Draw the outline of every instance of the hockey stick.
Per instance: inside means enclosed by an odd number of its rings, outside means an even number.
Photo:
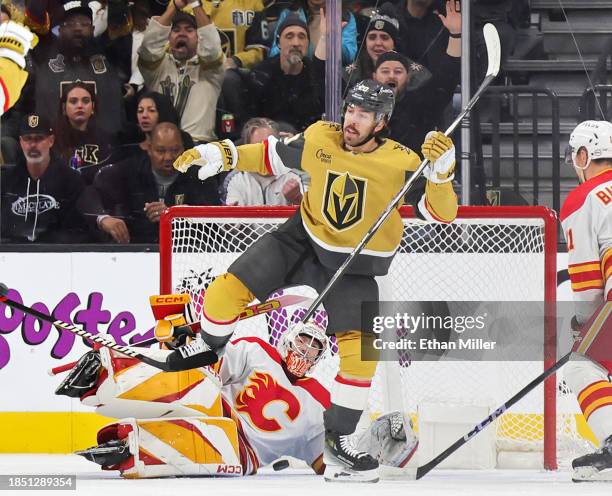
[[[212,351],[204,351],[194,355],[186,357],[178,350],[171,351],[167,350],[151,350],[129,346],[119,345],[102,334],[93,334],[77,326],[52,317],[32,308],[7,298],[8,287],[0,282],[0,301],[10,307],[23,312],[36,318],[50,323],[59,329],[65,330],[130,357],[135,358],[158,369],[168,372],[173,372],[202,367],[215,363],[218,359],[217,355]],[[275,309],[309,300],[310,298],[292,295],[285,295],[273,300],[250,306],[241,314],[241,318],[248,318],[267,313]]]
[[[417,468],[415,478],[418,480],[424,476],[471,439],[482,431],[510,408],[538,386],[551,375],[555,373],[570,360],[573,353],[571,351],[533,380],[517,393],[499,407],[481,422],[475,426],[467,434],[460,438],[448,448],[427,463]]]
[[[326,286],[315,299],[302,318],[302,322],[306,322],[311,317],[337,281],[345,272],[350,265],[361,252],[365,246],[386,220],[423,172],[429,161],[424,159],[419,166],[381,214],[377,220],[335,273]],[[473,108],[479,100],[481,96],[497,75],[499,71],[501,52],[500,41],[496,28],[488,22],[483,29],[483,33],[487,49],[488,59],[488,68],[486,76],[480,86],[460,114],[444,133],[448,137],[465,117]]]

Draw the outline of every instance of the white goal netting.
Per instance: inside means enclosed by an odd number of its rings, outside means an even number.
[[[535,302],[554,301],[556,284],[556,224],[547,217],[547,211],[538,207],[502,208],[467,207],[461,209],[457,221],[449,225],[428,223],[411,217],[408,209],[403,209],[404,235],[388,276],[379,279],[380,299],[388,301],[444,301],[451,307],[469,302]],[[161,257],[162,291],[190,292],[197,311],[201,309],[203,292],[215,276],[222,274],[233,261],[261,236],[284,222],[291,211],[283,208],[195,207],[174,207],[165,218],[162,227]],[[411,415],[418,429],[419,405],[426,402],[471,404],[496,408],[543,371],[544,361],[502,361],[490,362],[424,361],[410,363],[401,354],[395,362],[380,364],[371,391],[368,410],[371,415],[398,408]],[[497,449],[501,452],[541,452],[540,464],[552,468],[558,459],[562,462],[583,449],[576,400],[554,379],[541,386],[500,417],[495,424]],[[257,335],[274,344],[289,325],[303,316],[308,303],[240,321],[236,335]],[[318,365],[314,375],[327,387],[336,374],[337,361],[333,353]],[[285,288],[279,294],[316,295],[310,287]],[[554,324],[545,326],[543,318],[539,333],[555,336]],[[314,317],[322,324],[326,323],[325,309],[319,309]]]

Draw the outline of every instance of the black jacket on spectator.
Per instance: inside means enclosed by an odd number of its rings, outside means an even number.
[[[51,155],[51,161],[45,173],[37,180],[30,177],[24,160],[20,160],[14,167],[0,167],[2,185],[1,196],[1,232],[3,240],[20,243],[34,242],[47,243],[79,243],[87,240],[87,229],[83,219],[76,209],[77,201],[85,189],[84,182],[78,173]]]
[[[145,203],[160,201],[158,189],[148,155],[136,155],[131,159],[104,167],[100,171],[95,178],[93,186],[101,197],[106,213],[123,218],[127,225],[132,243],[153,243],[159,240],[159,224],[148,221],[144,211]],[[200,181],[197,177],[197,168],[191,167],[186,174],[177,174],[175,181],[167,188],[163,200],[167,207],[183,204],[190,205],[221,205],[216,177],[211,178],[205,181]]]
[[[460,68],[461,58],[446,55],[441,60],[440,68],[427,83],[413,90],[409,87],[400,94],[396,101],[392,115],[388,125],[390,130],[390,138],[406,146],[419,154],[421,153],[421,146],[427,132],[441,128],[443,112],[452,99],[453,93],[460,79]]]
[[[33,64],[33,76],[28,84],[33,85],[34,102],[24,102],[26,111],[33,111],[45,117],[52,122],[56,122],[59,105],[61,85],[78,80],[95,83],[97,104],[97,121],[101,129],[111,134],[116,133],[122,127],[125,120],[125,114],[121,82],[114,67],[105,55],[104,48],[98,40],[94,39],[89,46],[78,55],[70,55],[63,50],[57,38],[53,34],[40,36],[40,41],[36,48],[31,51]]]
[[[306,58],[303,60],[304,66],[302,72],[297,75],[287,75],[282,72],[280,62],[280,55],[266,59],[257,65],[246,77],[248,90],[248,99],[251,105],[250,112],[251,116],[267,117],[273,120],[287,122],[300,131],[320,119],[324,109],[324,100],[323,81],[319,72],[313,65],[312,61]]]
[[[411,59],[425,66],[434,74],[438,71],[441,64],[443,64],[442,58],[446,55],[448,44],[449,34],[436,14],[430,9],[423,18],[414,18],[407,12],[405,0],[396,6],[395,15],[399,22],[400,41],[396,50],[402,53]]]
[[[110,135],[98,129],[92,122],[86,131],[81,131],[73,128],[68,125],[55,127],[56,139],[54,150],[56,154],[62,161],[78,171],[82,176],[86,184],[91,184],[97,171],[105,164],[110,163],[109,161],[111,154],[113,141]]]

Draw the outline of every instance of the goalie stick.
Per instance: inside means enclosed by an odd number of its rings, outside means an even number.
[[[306,322],[314,313],[324,299],[357,256],[408,192],[427,166],[429,160],[423,160],[419,166],[387,206],[376,221],[338,269],[325,287],[310,306],[302,318],[302,322]],[[494,25],[487,23],[483,29],[483,33],[487,49],[488,59],[488,67],[486,75],[480,86],[462,111],[444,133],[447,136],[451,134],[465,117],[473,108],[479,100],[481,96],[497,75],[499,71],[501,52],[499,36]]]
[[[7,298],[8,288],[5,284],[0,283],[0,301],[10,307],[23,312],[36,318],[50,323],[59,329],[65,330],[130,357],[135,358],[158,369],[168,372],[174,372],[207,366],[217,361],[217,355],[212,351],[205,351],[193,356],[185,357],[177,350],[171,352],[166,355],[164,360],[159,359],[162,352],[167,350],[150,350],[117,344],[102,334],[93,334],[77,326],[52,317],[32,308]],[[311,298],[294,295],[284,295],[272,300],[250,306],[245,309],[240,318],[245,319],[267,313],[273,310],[311,300]]]

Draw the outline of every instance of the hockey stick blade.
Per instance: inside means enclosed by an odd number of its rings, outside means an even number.
[[[498,33],[494,25],[488,22],[483,28],[483,34],[486,46],[488,59],[488,67],[486,76],[496,77],[499,73],[501,58],[501,46]]]
[[[568,362],[574,353],[570,352],[555,363],[499,407],[481,422],[475,426],[466,434],[429,462],[417,468],[415,478],[420,479],[465,444],[491,424],[505,412]]]

